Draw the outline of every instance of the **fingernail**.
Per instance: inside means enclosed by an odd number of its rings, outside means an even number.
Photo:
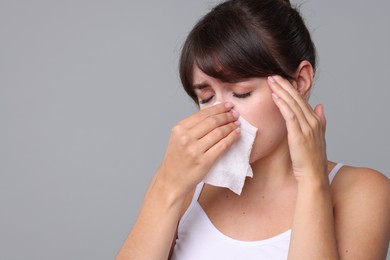
[[[236,131],[238,134],[240,132],[241,128],[240,127],[236,128],[235,132]]]
[[[273,93],[272,92],[272,97],[276,99],[279,99],[279,96],[277,94]]]
[[[238,126],[240,126],[242,124],[238,121],[233,122]]]
[[[276,83],[276,80],[272,77],[274,76],[269,76],[268,79],[270,82],[275,83]]]
[[[233,108],[235,106],[230,102],[226,102],[225,105],[226,108],[229,109]]]
[[[239,116],[239,114],[234,110],[229,111],[232,113],[233,117],[237,119]]]

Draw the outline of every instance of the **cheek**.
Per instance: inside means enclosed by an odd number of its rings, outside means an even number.
[[[259,129],[259,132],[267,131],[267,129],[271,128],[275,125],[279,126],[284,120],[278,108],[275,104],[271,97],[269,98],[264,98],[250,104],[243,106],[236,106],[235,108],[241,116],[254,126]]]
[[[271,102],[267,102],[267,105],[264,104],[258,108],[258,110],[248,114],[246,119],[244,114],[243,117],[247,120],[258,129],[258,130],[253,146],[250,161],[251,162],[257,161],[256,160],[265,156],[271,152],[286,138],[287,134],[286,126],[285,121],[280,112],[278,108],[271,99]]]

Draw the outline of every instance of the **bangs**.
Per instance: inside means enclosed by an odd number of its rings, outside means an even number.
[[[255,77],[266,77],[270,75],[277,74],[287,78],[292,78],[282,69],[283,65],[279,63],[275,53],[272,48],[272,44],[268,46],[264,42],[272,42],[272,38],[268,34],[255,26],[240,13],[231,11],[218,12],[218,9],[203,18],[194,28],[189,35],[183,47],[180,63],[180,75],[182,83],[188,95],[196,102],[198,101],[193,89],[193,73],[195,65],[207,75],[225,82],[230,82],[232,83]]]
[[[210,76],[218,79],[224,82],[236,82],[246,78],[267,76],[277,69],[274,65],[275,63],[274,59],[267,54],[266,48],[259,37],[255,37],[258,33],[250,32],[251,28],[242,28],[239,23],[229,18],[225,23],[219,23],[213,28],[208,27],[201,31],[194,37],[192,57],[190,57],[190,61],[206,74]],[[229,32],[223,34],[217,32]]]

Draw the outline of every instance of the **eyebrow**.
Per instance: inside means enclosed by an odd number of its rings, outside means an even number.
[[[193,84],[193,89],[201,90],[205,88],[210,87],[211,86],[207,83],[201,83],[197,84]]]

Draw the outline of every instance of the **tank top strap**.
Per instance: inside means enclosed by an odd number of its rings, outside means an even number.
[[[191,204],[193,204],[197,202],[198,200],[204,185],[204,182],[201,182],[196,186],[194,194],[192,198]]]
[[[334,178],[338,172],[338,171],[345,165],[341,163],[337,163],[336,165],[331,171],[328,176],[329,182],[331,184]]]

